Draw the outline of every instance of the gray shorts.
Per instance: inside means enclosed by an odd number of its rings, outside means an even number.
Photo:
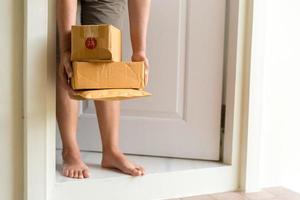
[[[127,4],[127,0],[78,0],[78,11],[77,24],[87,25],[104,24],[111,24],[116,27],[122,30],[124,16]],[[56,62],[59,63],[59,59],[60,55],[59,50],[59,46],[58,33],[57,31],[56,42]]]

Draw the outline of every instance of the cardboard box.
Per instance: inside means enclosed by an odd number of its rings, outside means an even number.
[[[71,33],[71,61],[93,61],[106,62],[110,61],[119,62],[121,61],[122,54],[121,49],[122,51],[121,31],[113,26],[105,24],[99,25],[88,25],[72,26]]]
[[[73,99],[80,100],[102,100],[106,101],[117,100],[124,100],[142,97],[150,96],[151,94],[147,92],[142,90],[132,89],[105,89],[101,90],[91,90],[77,91],[76,90],[75,95],[71,96]]]
[[[84,89],[108,89],[117,88],[138,89],[142,89],[145,87],[144,68],[144,62],[111,62],[107,63],[95,62],[73,62],[73,76],[71,82],[73,90]]]

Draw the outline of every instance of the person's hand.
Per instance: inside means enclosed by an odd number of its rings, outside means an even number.
[[[132,58],[131,56],[132,61],[138,62],[139,61],[144,61],[145,69],[145,85],[146,87],[148,82],[149,76],[149,62],[147,56],[143,53],[133,53]]]
[[[71,88],[70,84],[70,80],[72,76],[73,70],[72,72],[71,61],[70,51],[66,51],[62,53],[60,58],[59,71],[58,73],[59,77],[58,77],[62,83],[61,85],[67,90],[70,95],[74,94],[74,90]]]

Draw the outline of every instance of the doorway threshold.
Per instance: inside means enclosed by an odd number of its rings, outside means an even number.
[[[220,162],[212,161],[208,161],[192,159],[188,159],[165,157],[149,156],[139,155],[135,155],[127,154],[128,159],[133,162],[142,166],[145,168],[145,175],[155,174],[160,173],[166,173],[180,171],[210,168],[226,166],[226,165]],[[89,166],[91,177],[85,180],[94,179],[106,179],[115,178],[128,177],[129,175],[124,174],[117,170],[101,168],[100,164],[102,157],[102,152],[96,152],[82,151],[81,154],[82,160]],[[56,150],[56,182],[60,183],[72,181],[77,181],[78,179],[67,178],[62,175],[62,167],[61,150]]]
[[[165,199],[177,198],[187,196],[225,192],[237,189],[237,178],[236,170],[231,166],[220,162],[189,159],[150,156],[134,155],[127,155],[128,158],[135,163],[141,165],[145,168],[145,175],[135,177],[119,172],[121,171],[101,168],[100,164],[102,156],[101,152],[81,152],[81,156],[84,162],[89,166],[91,176],[86,179],[75,179],[64,177],[61,172],[62,168],[61,150],[56,150],[56,181],[53,199],[60,200],[72,200],[95,199],[101,199],[118,200],[122,199],[127,200],[142,200]]]

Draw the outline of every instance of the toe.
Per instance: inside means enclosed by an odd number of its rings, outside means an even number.
[[[78,178],[78,170],[75,170],[73,178]]]
[[[84,171],[83,169],[83,174],[84,178],[88,178],[90,175],[88,170],[86,168]]]
[[[143,175],[143,173],[141,169],[140,168],[136,168],[137,172],[138,170],[138,174],[139,176]]]
[[[145,171],[144,167],[140,166],[141,165],[137,165],[137,168],[141,170],[142,172],[146,172]]]
[[[129,170],[131,175],[135,176],[139,176],[140,173],[139,170],[135,169],[137,168],[133,168]]]
[[[74,176],[74,170],[68,170],[69,172],[68,177],[73,178]]]
[[[138,169],[140,171],[141,175],[144,175],[144,168],[140,166],[137,166],[136,169]]]
[[[84,178],[83,173],[83,171],[81,169],[78,173],[78,177],[79,179],[83,179]]]
[[[69,170],[67,169],[63,169],[63,175],[67,177],[68,177],[69,174]]]

